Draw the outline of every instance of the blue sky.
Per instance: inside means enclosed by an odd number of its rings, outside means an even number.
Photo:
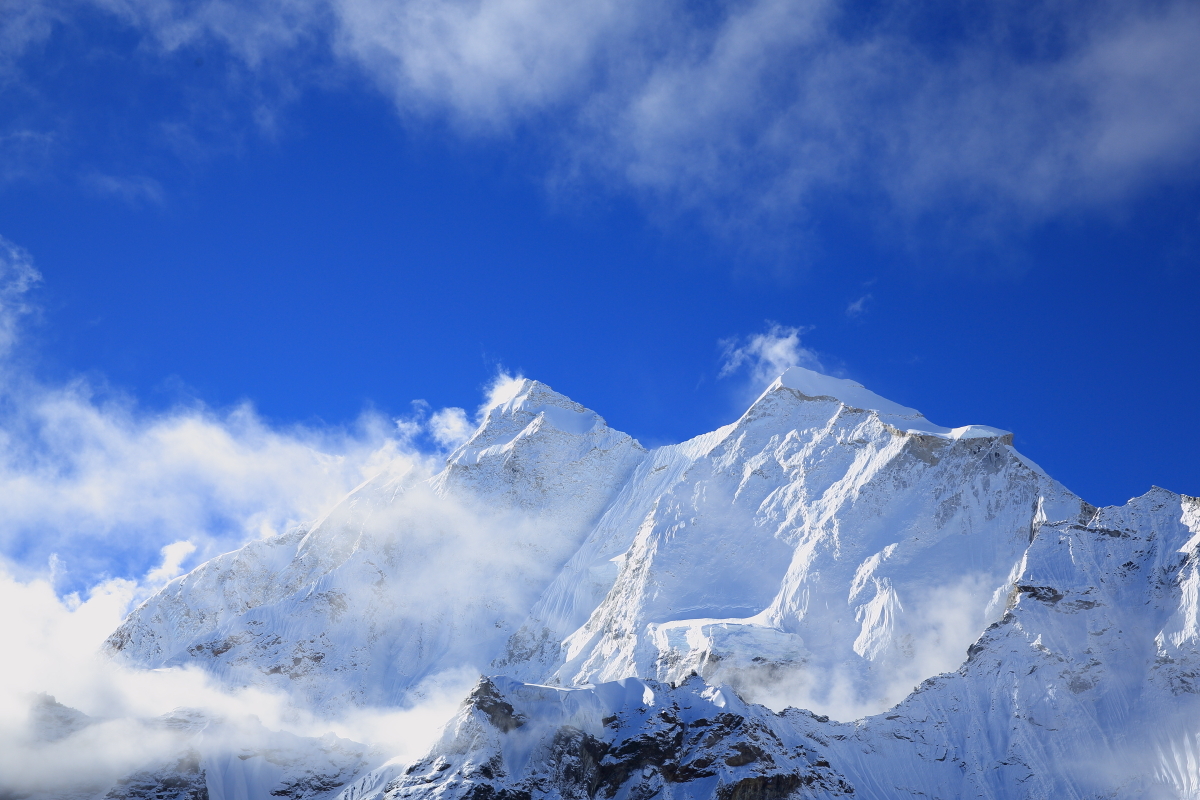
[[[0,10],[0,232],[43,279],[22,294],[2,413],[9,438],[40,431],[10,458],[6,492],[29,486],[25,457],[45,482],[99,468],[126,476],[115,497],[135,496],[140,473],[128,466],[162,444],[161,427],[199,419],[207,438],[231,436],[231,452],[288,456],[294,443],[369,456],[389,435],[362,417],[418,419],[412,403],[473,409],[498,370],[524,373],[568,394],[649,445],[678,441],[730,421],[754,390],[751,366],[722,376],[726,352],[772,330],[784,338],[796,328],[794,353],[951,426],[977,422],[1015,430],[1017,447],[1093,504],[1120,503],[1154,485],[1200,495],[1196,352],[1200,339],[1200,12],[1193,3],[940,3],[743,0],[734,3],[355,0],[30,0]],[[211,460],[185,526],[165,510],[144,517],[88,505],[87,541],[67,534],[72,517],[29,516],[0,535],[5,557],[30,566],[76,552],[75,587],[93,570],[141,575],[173,540],[196,540],[195,560],[254,532],[254,497],[224,495]],[[28,424],[29,414],[70,396],[79,429],[122,431],[95,438],[95,461],[74,462],[70,444]],[[282,468],[263,494],[276,522],[304,513],[281,485],[307,481]],[[145,492],[192,491],[192,465]],[[201,543],[205,527],[231,531]]]

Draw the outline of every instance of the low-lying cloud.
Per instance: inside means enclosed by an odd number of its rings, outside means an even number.
[[[338,736],[375,747],[378,754],[404,761],[417,757],[430,745],[441,724],[455,712],[478,673],[454,669],[430,678],[419,690],[419,701],[404,706],[351,708],[334,717],[314,715],[289,694],[260,687],[229,688],[197,667],[146,670],[128,667],[100,655],[100,643],[121,621],[137,591],[136,582],[114,578],[92,587],[85,599],[58,597],[47,580],[18,581],[0,567],[0,603],[21,613],[7,615],[3,627],[5,655],[0,684],[0,792],[34,793],[38,797],[62,796],[87,787],[103,792],[117,780],[146,767],[173,763],[198,741],[194,732],[161,723],[164,716],[189,717],[207,726],[202,741],[209,752],[227,751],[249,755],[261,748],[281,746],[267,743],[275,730],[302,737]],[[32,716],[52,699],[66,708],[49,707],[63,719],[57,725]]]
[[[401,759],[419,755],[477,678],[479,664],[456,664],[434,671],[413,690],[411,701],[318,714],[294,694],[263,685],[229,688],[198,667],[144,670],[101,655],[101,645],[137,604],[203,560],[323,516],[359,483],[380,473],[424,475],[470,431],[467,413],[455,407],[431,411],[421,402],[411,415],[397,420],[366,412],[353,425],[322,428],[270,425],[247,404],[220,412],[196,404],[153,413],[119,392],[81,379],[58,386],[39,381],[21,366],[28,359],[20,329],[37,310],[29,294],[41,279],[28,253],[0,237],[0,505],[0,606],[8,610],[0,624],[5,653],[0,669],[0,792],[67,793],[83,787],[99,787],[148,764],[172,762],[197,741],[195,733],[161,720],[169,713],[204,720],[206,745],[248,752],[276,731],[312,738],[332,732]],[[409,502],[406,519],[419,534],[423,523],[467,512],[452,504],[429,508]],[[484,570],[463,584],[478,587],[521,571],[519,547],[508,552],[510,570]],[[491,529],[478,521],[457,527],[483,537]],[[48,726],[30,720],[36,712],[62,718]],[[512,380],[500,375],[490,392],[503,392]],[[480,561],[442,552],[468,568]],[[453,596],[441,597],[444,609],[455,608]]]

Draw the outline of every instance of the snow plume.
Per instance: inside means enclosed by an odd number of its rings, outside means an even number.
[[[486,400],[479,409],[479,417],[484,416],[487,411],[508,402],[516,397],[523,385],[524,377],[519,373],[514,375],[504,370],[500,370],[485,391]]]
[[[182,573],[181,565],[186,558],[196,551],[196,547],[192,542],[184,540],[166,545],[160,549],[164,559],[162,564],[147,574],[146,581],[154,585],[160,585]]]
[[[744,368],[748,371],[752,391],[758,392],[790,367],[801,366],[823,372],[822,364],[815,352],[801,344],[800,336],[808,329],[771,323],[767,331],[746,338],[735,337],[719,341],[723,354],[722,364],[719,377],[726,377],[737,373]]]

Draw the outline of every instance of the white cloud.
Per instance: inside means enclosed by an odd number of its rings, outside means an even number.
[[[772,323],[766,332],[743,338],[738,337],[723,340],[719,343],[723,351],[723,359],[719,377],[725,377],[735,374],[745,368],[748,372],[751,390],[758,391],[790,367],[801,366],[820,371],[824,369],[815,352],[803,346],[800,337],[805,329]]]
[[[594,71],[606,57],[606,50],[631,36],[646,13],[643,6],[606,0],[486,0],[480,2],[413,0],[393,4],[376,0],[335,0],[331,5],[338,22],[336,49],[343,57],[361,66],[405,110],[447,112],[460,123],[498,129],[588,92]]]
[[[159,204],[163,203],[164,195],[161,184],[152,178],[144,176],[117,176],[94,173],[83,179],[86,186],[101,194],[113,196],[135,205],[144,202]]]
[[[632,3],[534,0],[285,0],[183,2],[179,0],[79,0],[75,3],[12,4],[0,16],[0,34],[16,53],[85,3],[103,7],[138,30],[162,52],[221,42],[256,79],[240,86],[327,80],[330,63],[356,71],[381,89],[407,119],[443,118],[469,134],[504,137],[528,128],[554,153],[558,179],[586,177],[629,189],[670,210],[696,209],[721,227],[800,218],[826,192],[851,193],[880,215],[906,220],[928,217],[932,209],[977,209],[982,217],[1037,221],[1069,210],[1121,202],[1154,185],[1192,176],[1200,165],[1200,7],[1185,0],[1145,3],[990,4],[973,8],[959,31],[935,42],[928,33],[931,10],[897,1],[881,6],[868,22],[851,23],[846,5],[828,0],[754,0],[716,5],[703,12],[671,0]],[[155,185],[139,178],[115,190],[153,198]]]
[[[319,517],[355,486],[388,467],[425,463],[429,459],[412,442],[425,431],[445,440],[462,434],[463,414],[454,408],[433,413],[434,427],[366,412],[350,426],[272,426],[246,404],[220,411],[194,405],[150,413],[122,393],[93,380],[51,385],[35,379],[6,355],[18,344],[21,320],[36,311],[27,295],[40,279],[27,252],[0,237],[0,507],[0,552],[19,575],[40,575],[51,565],[59,591],[87,590],[102,575],[145,582],[144,591],[173,576],[190,555],[199,560]]]
[[[28,2],[7,4],[0,11],[0,85],[15,79],[14,62],[31,45],[42,41],[50,35],[53,25],[64,17],[66,9],[45,0],[29,0]]]
[[[229,689],[198,668],[141,670],[125,667],[97,653],[132,607],[193,563],[322,515],[356,485],[386,469],[427,471],[435,459],[417,450],[412,440],[427,434],[445,446],[466,433],[467,421],[463,409],[442,409],[425,418],[392,420],[366,413],[351,427],[273,427],[246,405],[222,412],[196,406],[149,413],[118,392],[83,381],[51,386],[31,378],[8,353],[20,345],[20,320],[36,310],[27,297],[40,278],[28,253],[0,237],[0,508],[0,609],[0,638],[6,650],[0,668],[0,793],[38,791],[66,795],[85,785],[101,786],[136,768],[178,752],[179,736],[146,721],[182,706],[230,720],[234,730],[252,713],[269,729],[319,737],[331,729],[346,737],[382,745],[403,758],[422,752],[476,677],[467,667],[431,677],[412,708],[355,709],[336,719],[318,718],[293,697],[256,689]],[[56,742],[37,739],[27,724],[32,696],[42,692],[101,720]],[[465,561],[457,549],[444,557]],[[462,526],[480,535],[484,525]],[[494,560],[486,576],[498,579]]]
[[[455,447],[467,439],[475,427],[468,420],[465,410],[457,407],[449,407],[437,411],[430,417],[429,424],[430,433],[434,440],[443,448],[450,449]]]
[[[603,176],[680,206],[698,206],[734,219],[795,213],[831,187],[885,199],[901,216],[922,214],[934,203],[964,196],[1026,216],[1041,217],[1072,207],[1111,202],[1199,163],[1200,112],[1194,98],[1200,89],[1200,7],[1186,2],[1036,6],[992,3],[947,41],[929,42],[922,21],[933,13],[898,1],[880,8],[874,22],[848,32],[844,5],[828,0],[760,0],[717,6],[704,15],[674,2],[506,0],[265,0],[248,4],[211,0],[194,4],[170,0],[94,0],[170,50],[195,42],[222,41],[248,67],[266,74],[287,73],[281,66],[320,46],[374,81],[406,116],[445,116],[468,130],[505,134],[529,121],[556,140],[571,172]],[[15,14],[4,29],[13,41],[45,35],[48,5],[40,13]]]
[[[198,668],[132,669],[97,654],[100,644],[122,619],[138,588],[133,582],[115,579],[93,586],[84,599],[57,597],[51,582],[41,579],[17,580],[0,565],[0,607],[21,610],[6,615],[0,625],[6,654],[0,670],[0,793],[42,792],[37,796],[70,796],[88,786],[100,789],[84,796],[99,796],[115,780],[156,761],[178,758],[183,736],[151,721],[178,708],[196,709],[227,724],[205,730],[206,746],[244,752],[262,747],[254,739],[267,729],[316,738],[331,733],[371,745],[401,760],[417,758],[431,745],[441,724],[452,715],[479,674],[466,669],[433,676],[419,687],[420,702],[406,708],[354,708],[335,719],[313,717],[286,695],[252,688],[228,688]],[[47,741],[30,728],[31,702],[43,693],[94,718],[91,725],[56,741]]]
[[[189,541],[183,540],[166,545],[161,548],[163,559],[162,564],[147,574],[146,581],[153,585],[163,583],[181,574],[183,561],[196,550],[196,546]]]
[[[862,316],[866,311],[867,304],[873,299],[873,295],[868,293],[849,303],[846,309],[846,315],[852,318]]]
[[[41,279],[41,275],[34,267],[29,253],[0,236],[0,357],[7,356],[16,341],[19,323],[35,310],[27,299],[27,294]]]
[[[365,414],[353,429],[271,428],[247,405],[222,413],[200,408],[178,409],[163,413],[146,413],[121,395],[99,396],[92,386],[81,381],[64,387],[46,387],[19,377],[4,389],[5,411],[0,414],[0,501],[7,511],[0,523],[0,550],[25,553],[24,562],[43,561],[54,551],[61,557],[63,572],[76,578],[100,574],[140,574],[164,543],[186,541],[198,546],[204,558],[235,547],[248,539],[276,532],[317,516],[357,484],[394,461],[420,459],[381,417]]]

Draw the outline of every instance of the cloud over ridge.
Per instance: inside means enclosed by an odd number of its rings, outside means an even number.
[[[428,469],[436,455],[466,435],[468,423],[464,410],[448,407],[431,412],[422,401],[410,416],[394,419],[368,409],[349,425],[277,425],[261,417],[249,402],[218,410],[193,402],[155,411],[141,407],[132,397],[94,378],[79,377],[60,383],[43,381],[26,368],[22,325],[39,309],[28,293],[42,280],[29,253],[0,236],[0,470],[0,501],[6,509],[0,528],[0,569],[7,565],[19,575],[52,577],[60,593],[84,592],[110,578],[146,580],[133,594],[140,597],[201,560],[321,516],[357,485],[386,469]]]
[[[93,379],[56,383],[40,380],[24,366],[23,322],[38,310],[29,292],[42,279],[29,253],[0,236],[0,500],[6,511],[0,523],[0,602],[9,610],[0,625],[8,656],[0,676],[0,791],[54,798],[105,786],[145,764],[177,759],[189,740],[160,719],[174,709],[233,724],[205,735],[216,745],[244,747],[270,730],[319,737],[331,731],[416,753],[454,708],[474,677],[466,672],[443,675],[425,687],[421,702],[404,708],[354,709],[334,719],[316,716],[283,692],[228,688],[202,670],[189,667],[140,670],[120,665],[101,652],[101,645],[132,609],[169,582],[207,559],[320,517],[363,481],[384,472],[424,475],[468,424],[465,410],[451,407],[432,411],[419,400],[411,416],[393,419],[369,410],[347,426],[281,426],[262,418],[248,402],[225,411],[192,404],[154,411]],[[39,711],[88,720],[77,729],[67,726],[48,739]],[[251,713],[256,733],[242,731]]]

